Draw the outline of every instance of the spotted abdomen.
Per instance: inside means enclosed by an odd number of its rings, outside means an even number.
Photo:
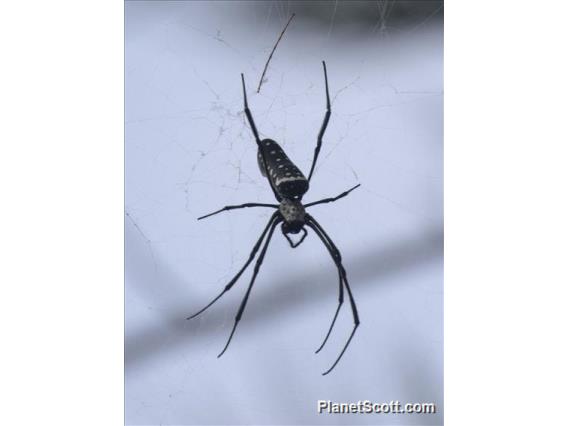
[[[288,157],[282,148],[275,141],[268,139],[263,139],[261,143],[258,154],[258,160],[261,173],[271,181],[276,190],[283,198],[294,199],[300,198],[308,191],[309,183],[307,179]],[[262,157],[263,153],[268,171],[264,169],[263,161]]]

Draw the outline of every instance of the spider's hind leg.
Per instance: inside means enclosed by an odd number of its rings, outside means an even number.
[[[218,358],[222,356],[227,349],[231,341],[245,308],[252,289],[254,283],[264,259],[268,246],[273,235],[274,231],[280,220],[278,217],[276,220],[272,222],[269,232],[263,247],[255,265],[254,271],[246,293],[242,301],[237,314],[235,320],[233,327],[228,340],[225,346],[221,352],[218,356]]]
[[[191,319],[197,316],[203,312],[207,309],[223,296],[226,292],[230,290],[232,287],[238,280],[242,274],[252,261],[257,253],[264,238],[271,227],[278,223],[279,212],[277,210],[271,217],[267,225],[250,253],[249,258],[245,264],[241,269],[225,287],[224,290],[207,305],[196,313],[185,319]]]
[[[353,317],[354,325],[350,335],[343,348],[333,365],[322,375],[326,375],[334,369],[342,357],[350,343],[360,323],[357,309],[347,278],[346,272],[342,264],[341,255],[339,251],[331,239],[320,224],[310,215],[306,215],[307,225],[311,227],[321,240],[328,250],[334,261],[342,278],[349,297],[350,304]],[[332,328],[335,321],[335,317],[332,326]]]
[[[339,271],[339,298],[337,307],[330,326],[326,335],[322,343],[319,348],[315,352],[316,354],[320,352],[323,348],[327,342],[330,336],[341,308],[344,301],[344,296],[343,279],[341,274]]]

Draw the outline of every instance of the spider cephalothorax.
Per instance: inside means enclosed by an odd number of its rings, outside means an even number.
[[[359,324],[357,309],[350,288],[340,252],[323,228],[305,209],[311,206],[335,201],[347,195],[359,185],[352,188],[335,197],[323,199],[303,205],[301,201],[304,194],[308,191],[310,182],[319,153],[324,135],[331,113],[326,67],[323,61],[326,91],[327,109],[319,134],[308,178],[306,178],[296,165],[291,161],[278,143],[270,139],[261,140],[248,105],[245,87],[244,77],[241,73],[244,98],[245,114],[255,138],[258,149],[257,157],[261,173],[267,178],[278,204],[250,203],[225,207],[198,219],[202,219],[224,211],[249,207],[268,207],[276,209],[254,247],[246,263],[232,280],[227,284],[222,292],[206,306],[188,319],[195,317],[212,305],[234,285],[259,251],[260,251],[248,289],[237,313],[231,334],[219,357],[225,352],[229,345],[246,306],[253,285],[276,227],[280,223],[282,232],[293,249],[301,244],[307,234],[306,226],[313,230],[330,254],[338,270],[339,278],[339,302],[329,329],[316,354],[324,347],[331,333],[344,299],[344,288],[347,292],[354,321],[354,327],[341,352],[334,363],[323,375],[328,374],[337,364],[347,349]],[[288,234],[297,234],[303,231],[303,236],[295,243]]]
[[[292,248],[299,246],[303,241],[307,235],[307,232],[305,228],[306,220],[306,214],[305,209],[300,200],[292,200],[285,198],[283,198],[279,206],[279,211],[283,219],[282,226],[282,232]],[[297,234],[301,231],[303,231],[303,236],[295,243],[287,234]]]
[[[291,233],[295,234],[299,232],[304,227],[305,223],[305,209],[301,202],[297,200],[292,200],[284,198],[281,202],[279,206],[279,211],[284,221],[282,228],[286,233]]]

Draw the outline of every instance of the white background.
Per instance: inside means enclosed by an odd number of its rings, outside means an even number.
[[[2,364],[3,420],[12,424],[122,424],[122,267],[122,120],[121,81],[122,53],[120,12],[115,5],[88,7],[81,3],[28,3],[3,9],[1,31],[8,66],[2,68],[2,182],[7,208],[2,209],[2,282],[4,290],[2,320],[4,346]],[[446,289],[445,296],[446,400],[445,419],[450,424],[562,424],[566,350],[564,335],[566,290],[565,243],[567,239],[565,187],[566,130],[564,125],[567,71],[562,52],[565,10],[553,2],[538,10],[529,3],[510,2],[501,6],[446,7],[446,128],[445,141]]]

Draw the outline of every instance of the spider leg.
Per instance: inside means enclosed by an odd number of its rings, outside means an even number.
[[[197,316],[206,310],[225,294],[225,293],[231,289],[254,258],[260,247],[264,238],[268,231],[271,226],[275,226],[275,222],[279,214],[277,211],[271,217],[267,225],[250,253],[249,258],[245,264],[241,269],[225,287],[224,290],[207,305],[196,313],[185,319],[191,319]]]
[[[268,170],[267,164],[264,151],[261,147],[261,142],[254,120],[251,112],[248,106],[248,101],[247,97],[244,76],[241,72],[242,85],[243,89],[244,105],[244,111],[254,136],[261,155],[264,168],[264,170]],[[282,197],[280,197],[271,179],[268,179],[270,185],[275,197],[279,201],[281,201]]]
[[[326,343],[331,333],[334,326],[339,313],[341,307],[344,301],[344,296],[343,279],[341,274],[339,271],[339,299],[337,308],[328,331],[322,343],[319,348],[314,352],[317,354],[322,350]]]
[[[200,220],[214,215],[222,212],[225,211],[236,209],[251,207],[267,207],[278,208],[278,205],[274,204],[254,203],[244,203],[246,204],[236,205],[231,205],[223,207],[223,208],[209,214],[200,217],[196,220]]]
[[[331,239],[317,221],[310,215],[306,215],[307,225],[310,226],[322,241],[330,253],[337,266],[348,294],[354,322],[354,326],[350,335],[338,357],[331,367],[322,375],[326,375],[333,370],[345,352],[351,341],[360,323],[356,305],[347,279],[347,275],[341,260],[341,254]]]
[[[257,144],[260,144],[260,140],[258,132],[253,118],[250,110],[248,106],[248,102],[247,98],[245,85],[244,74],[241,73],[242,84],[243,88],[244,106],[244,111],[249,122],[252,131],[256,140]]]
[[[218,358],[222,356],[227,349],[230,343],[235,332],[237,326],[241,318],[247,303],[249,296],[258,273],[261,265],[262,265],[267,249],[276,227],[280,222],[280,218],[277,218],[272,224],[266,240],[259,256],[255,265],[254,271],[248,288],[246,293],[242,301],[235,319],[235,323],[234,324],[228,340],[224,348],[218,356]]]
[[[360,186],[360,184],[359,184],[346,191],[335,197],[332,197],[323,199],[313,202],[304,205],[305,208],[315,205],[325,203],[333,202],[338,200],[346,196],[352,191]]]
[[[317,232],[318,231],[314,229],[328,250],[332,258],[338,269],[339,279],[339,296],[338,305],[330,326],[328,331],[322,343],[315,353],[319,353],[326,343],[331,333],[334,326],[340,310],[344,300],[343,278],[343,274],[341,270],[341,264],[340,266],[341,259],[340,255],[338,256],[330,245],[329,242],[322,238],[322,234]],[[315,226],[308,221],[308,226],[314,227]]]
[[[326,91],[326,105],[327,107],[322,126],[318,135],[317,144],[314,152],[314,156],[308,177],[308,181],[310,181],[318,158],[322,143],[322,139],[328,124],[330,118],[331,112],[328,84],[326,65],[325,61],[322,61],[323,65],[325,81]]]

